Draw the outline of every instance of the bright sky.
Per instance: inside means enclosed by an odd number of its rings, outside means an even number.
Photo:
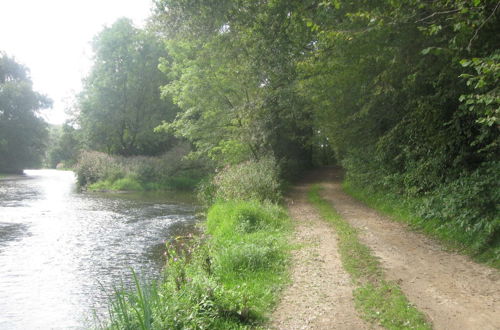
[[[109,26],[120,17],[130,17],[138,27],[143,26],[150,13],[151,0],[0,0],[0,49],[30,69],[35,90],[49,96],[54,102],[53,108],[43,113],[44,118],[51,123],[58,124],[62,123],[65,119],[64,111],[73,95],[81,90],[81,80],[87,73],[91,65],[92,53],[90,43],[93,37],[105,26]]]

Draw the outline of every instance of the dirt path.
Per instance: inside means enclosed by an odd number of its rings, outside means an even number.
[[[307,192],[310,186],[305,184],[296,187],[290,196],[288,203],[290,215],[295,223],[295,230],[293,243],[300,247],[293,251],[292,262],[292,284],[285,290],[281,302],[273,314],[271,328],[278,329],[367,329],[371,327],[358,317],[354,307],[352,296],[352,285],[349,275],[343,270],[337,248],[336,236],[331,227],[325,221],[321,220],[314,207],[307,203]]]
[[[406,226],[392,221],[350,197],[343,192],[340,185],[340,175],[338,171],[326,170],[322,172],[324,191],[321,196],[333,203],[338,212],[348,221],[360,230],[360,238],[363,243],[371,248],[379,259],[389,279],[397,281],[410,301],[429,317],[435,329],[500,329],[500,271],[472,262],[466,257],[445,251],[434,241],[420,234],[410,231]]]

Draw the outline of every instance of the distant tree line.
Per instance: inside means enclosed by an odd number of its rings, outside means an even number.
[[[40,166],[43,158],[46,140],[48,136],[47,125],[39,115],[39,110],[50,107],[52,101],[45,96],[34,91],[28,69],[18,63],[11,57],[4,53],[0,52],[0,173],[20,173],[24,168]]]

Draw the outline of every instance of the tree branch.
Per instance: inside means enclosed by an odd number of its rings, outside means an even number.
[[[492,12],[481,24],[476,30],[473,36],[470,40],[467,47],[467,49],[469,52],[472,45],[473,40],[477,37],[479,31],[492,16],[493,16],[500,5],[500,1],[498,1],[495,7]]]
[[[460,11],[462,9],[454,9],[452,10],[445,11],[439,12],[435,12],[432,14],[428,16],[416,21],[415,23],[421,22],[433,17],[437,15],[441,15],[453,13]]]

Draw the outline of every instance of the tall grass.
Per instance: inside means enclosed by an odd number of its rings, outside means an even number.
[[[163,280],[149,285],[142,285],[134,274],[135,291],[116,290],[114,299],[110,305],[108,329],[237,329],[252,328],[264,323],[277,300],[278,294],[286,281],[288,256],[287,236],[289,231],[289,219],[283,208],[269,203],[262,203],[255,201],[233,201],[217,203],[209,209],[206,224],[206,236],[197,237],[181,237],[168,244],[165,255],[166,263]]]
[[[123,283],[121,288],[114,288],[113,297],[108,308],[109,314],[111,316],[109,324],[106,326],[110,329],[153,329],[154,311],[160,307],[161,301],[161,297],[156,283],[141,283],[136,273],[132,269],[132,275],[134,284],[133,291],[129,291],[123,287]]]

